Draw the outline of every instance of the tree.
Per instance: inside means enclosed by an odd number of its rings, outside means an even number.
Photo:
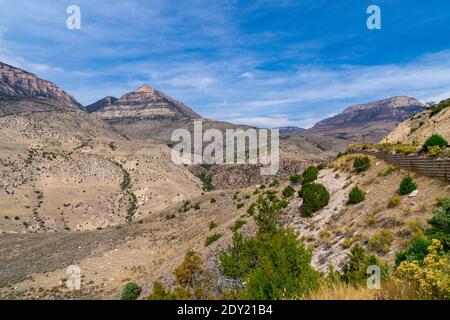
[[[328,204],[330,199],[330,195],[325,186],[321,184],[312,183],[303,186],[298,195],[303,199],[303,203],[299,210],[303,216],[308,217],[312,216],[313,213],[323,208]]]
[[[317,179],[319,171],[317,167],[313,166],[310,166],[303,172],[302,177],[302,184],[304,185],[313,182]]]
[[[126,284],[124,288],[121,296],[121,300],[136,300],[139,296],[141,292],[141,287],[137,284],[133,282],[130,282]]]
[[[365,192],[358,187],[356,185],[351,191],[349,194],[348,204],[357,204],[365,200]]]
[[[441,136],[437,134],[434,134],[426,140],[422,147],[425,151],[429,151],[429,148],[435,146],[437,146],[441,148],[445,148],[448,144],[447,140],[446,140]]]
[[[169,291],[168,290],[167,292],[162,283],[158,282],[155,282],[153,286],[153,290],[152,292],[147,299],[150,300],[176,300],[176,296]]]
[[[415,190],[417,189],[417,185],[411,176],[408,173],[403,179],[400,185],[400,193],[401,195],[405,195],[409,194]]]
[[[349,254],[349,262],[343,267],[342,271],[341,280],[351,285],[356,286],[361,284],[365,284],[367,277],[367,268],[371,265],[375,265],[381,268],[381,275],[382,279],[387,278],[388,274],[388,270],[387,266],[381,263],[379,259],[376,255],[371,255],[367,254],[365,250],[359,244],[355,244],[352,248]]]

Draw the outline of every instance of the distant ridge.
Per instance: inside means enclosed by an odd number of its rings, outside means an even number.
[[[346,140],[357,142],[377,142],[394,129],[396,125],[413,115],[418,113],[424,110],[424,105],[418,100],[414,98],[403,96],[399,96],[386,99],[347,107],[343,112],[332,117],[323,120],[317,123],[313,128],[303,131],[302,134],[316,134],[327,135]]]
[[[115,103],[118,99],[114,97],[110,96],[108,96],[106,97],[101,99],[96,102],[85,107],[86,111],[91,112],[89,113],[94,112],[100,110],[106,107],[110,106]]]

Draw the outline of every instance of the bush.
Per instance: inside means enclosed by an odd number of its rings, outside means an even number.
[[[208,246],[222,237],[222,234],[217,233],[215,234],[214,234],[210,236],[209,235],[205,241],[205,247],[207,247]]]
[[[348,204],[357,204],[365,200],[365,192],[358,187],[356,185],[351,191],[349,194]]]
[[[131,283],[127,283],[123,290],[121,298],[121,300],[136,300],[139,296],[141,292],[141,287],[137,284],[133,282],[129,282]]]
[[[369,157],[367,156],[363,156],[361,157],[357,157],[354,159],[353,166],[356,170],[357,172],[361,172],[366,171],[371,167],[371,162]]]
[[[153,288],[152,293],[148,296],[147,300],[176,300],[176,299],[175,295],[166,290],[163,285],[159,282],[155,282],[153,286]]]
[[[412,177],[410,175],[406,175],[403,179],[400,185],[400,193],[401,195],[405,195],[409,194],[415,190],[417,189],[417,185],[414,181]]]
[[[450,198],[443,201],[441,210],[435,212],[433,217],[428,222],[431,226],[426,232],[427,237],[431,239],[435,239],[439,240],[446,251],[450,251]]]
[[[297,175],[293,175],[295,176],[291,176],[290,179],[289,177],[291,184],[299,184],[301,181],[301,176]]]
[[[362,285],[366,285],[367,277],[367,268],[372,265],[376,265],[380,267],[381,271],[381,275],[382,279],[386,279],[388,275],[388,269],[386,265],[382,264],[378,257],[375,255],[367,254],[365,250],[358,244],[355,244],[351,250],[349,254],[349,262],[345,264],[342,270],[341,280],[345,282],[354,286]]]
[[[450,106],[450,99],[446,99],[439,102],[438,104],[434,104],[434,103],[429,106],[430,111],[431,109],[430,116],[431,117],[432,117],[440,112],[446,108]]]
[[[241,219],[238,219],[231,228],[232,231],[235,232],[236,232],[246,224],[246,221]]]
[[[417,261],[402,261],[396,270],[395,276],[396,280],[404,284],[411,284],[420,295],[429,299],[442,299],[446,300],[450,299],[450,256],[444,252],[442,245],[439,240],[433,240],[431,245],[428,249],[428,255],[424,258],[424,262],[422,265]]]
[[[428,247],[432,244],[429,240],[417,239],[412,241],[406,249],[399,252],[396,255],[395,267],[399,266],[401,262],[406,261],[414,261],[414,260],[418,261],[420,265],[423,265],[424,259],[428,253]]]
[[[319,171],[317,167],[313,166],[310,166],[303,172],[302,177],[302,183],[303,185],[314,182],[317,179]]]
[[[215,187],[212,183],[212,177],[204,174],[198,174],[197,177],[202,181],[203,185],[203,191],[211,191],[215,189]]]
[[[433,135],[427,139],[423,145],[423,149],[426,151],[428,151],[430,147],[434,146],[438,146],[441,148],[445,148],[448,144],[448,142],[441,136],[437,134],[435,134]]]
[[[397,207],[400,203],[401,201],[401,197],[398,195],[393,195],[388,201],[387,207],[389,208],[393,208]]]
[[[432,157],[436,157],[442,155],[444,150],[441,147],[437,146],[432,146],[428,148],[428,155]]]
[[[244,238],[242,234],[235,233],[232,246],[220,256],[221,270],[224,275],[237,279],[247,279],[247,285],[244,290],[243,298],[253,300],[292,299],[306,298],[312,290],[319,288],[319,274],[310,266],[311,254],[298,241],[294,232],[286,229],[277,229],[271,233],[258,232],[256,236],[251,238]]]
[[[269,188],[274,188],[278,187],[280,183],[279,180],[275,179],[269,184]]]
[[[292,197],[295,193],[295,189],[291,186],[290,185],[286,187],[282,192],[282,194],[284,198],[288,198]]]
[[[251,216],[253,216],[255,214],[256,210],[256,203],[252,203],[247,210],[247,214]]]
[[[389,252],[393,239],[392,233],[387,230],[383,230],[379,233],[377,233],[373,235],[372,236],[369,240],[368,246],[369,250],[370,250],[377,253],[383,253],[385,254]]]
[[[301,214],[306,217],[310,217],[315,212],[323,208],[328,204],[330,199],[330,195],[326,188],[321,184],[312,183],[310,184],[304,185],[298,195],[303,199],[303,203],[300,209]]]

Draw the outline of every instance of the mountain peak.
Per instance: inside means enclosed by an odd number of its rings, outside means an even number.
[[[133,92],[140,93],[154,93],[155,91],[155,89],[154,89],[150,86],[146,84],[145,84],[141,86],[135,91]]]
[[[136,121],[144,119],[161,118],[199,118],[200,116],[182,103],[170,97],[146,84],[144,84],[134,91],[123,95],[117,100],[107,103],[103,99],[87,107],[88,109],[97,112],[103,119],[113,122],[119,122],[125,119],[128,121]]]

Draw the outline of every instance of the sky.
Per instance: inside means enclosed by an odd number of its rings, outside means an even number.
[[[181,101],[205,117],[236,123],[265,127],[295,126],[310,127],[320,120],[340,112],[347,106],[402,95],[412,96],[423,101],[437,101],[450,97],[450,2],[439,0],[344,0],[248,0],[130,1],[0,0],[0,61],[22,68],[55,83],[86,106],[106,96],[121,96],[145,83]],[[381,30],[368,30],[366,23],[368,6],[374,4],[381,8]],[[81,29],[70,30],[66,26],[69,5],[78,5],[81,11]]]

